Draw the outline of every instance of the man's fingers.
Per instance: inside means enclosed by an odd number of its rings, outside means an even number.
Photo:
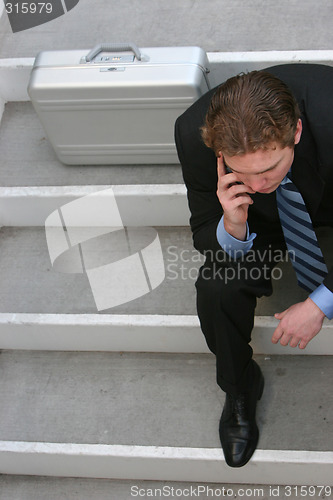
[[[306,341],[302,340],[299,344],[299,348],[302,349],[303,349],[307,346],[308,342],[309,341]]]
[[[287,334],[287,333],[282,331],[282,330],[283,329],[278,327],[275,331],[272,338],[272,343],[276,343],[280,342],[281,345],[286,346],[289,344],[289,346],[295,348],[299,344],[300,340],[300,338],[291,334]]]
[[[277,343],[278,343],[283,334],[281,323],[279,323],[273,334],[271,341],[276,344]],[[286,311],[284,311],[282,312],[273,314],[276,319],[281,320],[283,317]]]
[[[275,313],[274,316],[276,319],[280,320],[284,317],[288,310],[289,309],[285,310],[279,313]]]
[[[217,164],[218,176],[220,177],[226,174],[225,166],[223,160],[223,158],[221,154],[217,159]]]
[[[291,336],[284,333],[281,337],[280,340],[280,344],[284,346],[287,346],[291,338]]]
[[[232,210],[243,205],[249,206],[253,204],[254,202],[250,195],[243,189],[241,190],[235,190],[231,191],[232,188],[229,190],[222,189],[219,193],[223,195],[223,205],[225,210]]]
[[[225,210],[229,211],[234,210],[240,207],[244,207],[245,208],[252,204],[253,204],[253,200],[246,194],[242,194],[244,195],[238,195],[229,200],[229,201],[225,202],[224,207],[225,205]]]
[[[275,329],[271,340],[274,344],[278,343],[278,342],[281,337],[283,333],[281,328],[280,325]]]
[[[245,195],[245,194],[249,197],[250,197],[248,192],[249,188],[245,185],[243,184],[239,184],[229,183],[231,184],[223,185],[228,189],[228,193],[229,193],[231,197],[236,197],[239,195]]]
[[[298,337],[292,337],[291,342],[290,340],[289,346],[294,348],[297,347],[298,344],[300,340]]]

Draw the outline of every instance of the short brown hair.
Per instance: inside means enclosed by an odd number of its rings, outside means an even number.
[[[204,142],[209,147],[218,155],[220,151],[229,156],[234,156],[254,152],[259,149],[267,149],[271,143],[276,142],[283,147],[293,147],[297,124],[300,117],[300,111],[296,99],[285,83],[278,78],[265,71],[253,71],[246,74],[241,74],[231,78],[219,86],[212,99],[206,117],[205,125],[201,129]]]

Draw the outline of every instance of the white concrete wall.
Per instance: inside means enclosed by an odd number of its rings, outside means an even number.
[[[209,77],[212,86],[216,85],[233,75],[243,71],[250,71],[256,69],[260,69],[277,64],[283,64],[292,62],[297,63],[319,63],[333,65],[333,50],[322,50],[312,51],[308,50],[306,51],[270,51],[248,52],[213,52],[208,54],[211,70]],[[27,93],[27,87],[32,67],[34,62],[33,58],[0,59],[0,96],[6,101],[26,101],[30,99]]]

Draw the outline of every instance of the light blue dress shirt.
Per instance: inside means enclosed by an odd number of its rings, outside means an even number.
[[[224,224],[224,217],[223,215],[217,227],[216,233],[218,242],[225,252],[233,259],[245,254],[252,248],[256,233],[249,234],[248,223],[247,228],[246,240],[244,241],[239,240],[230,235],[225,229]],[[333,319],[333,293],[323,284],[322,284],[314,290],[309,296],[314,303],[318,306],[328,319]]]

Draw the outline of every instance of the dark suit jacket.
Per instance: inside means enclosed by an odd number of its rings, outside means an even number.
[[[333,67],[313,64],[286,64],[265,69],[283,80],[293,92],[299,104],[302,115],[303,130],[300,142],[295,148],[295,155],[292,167],[292,179],[302,194],[315,227],[322,226],[333,226]],[[203,254],[208,250],[210,254],[222,251],[216,237],[216,229],[223,212],[216,193],[217,187],[217,164],[214,152],[205,146],[201,138],[200,128],[203,124],[211,98],[216,89],[212,89],[197,101],[177,119],[175,127],[175,138],[179,157],[182,167],[183,177],[187,188],[189,207],[191,212],[190,223],[193,234],[194,247]],[[257,193],[253,196],[254,204],[250,205],[248,219],[250,231],[258,233],[257,240],[275,227],[277,231],[281,231],[274,193],[262,194]],[[323,282],[333,293],[333,268]]]

